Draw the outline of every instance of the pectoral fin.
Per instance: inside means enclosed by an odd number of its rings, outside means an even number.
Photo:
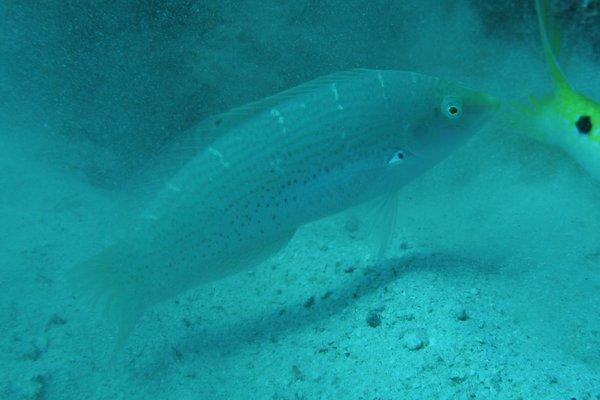
[[[368,231],[368,239],[373,245],[376,250],[377,260],[383,260],[393,238],[397,225],[399,201],[399,191],[393,191],[374,201],[372,205],[372,209],[368,217],[368,221],[370,228]]]

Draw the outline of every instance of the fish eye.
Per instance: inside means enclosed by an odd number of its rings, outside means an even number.
[[[405,152],[401,150],[400,150],[396,152],[395,152],[392,157],[388,162],[388,165],[393,165],[401,163],[405,158],[406,156]]]
[[[586,135],[590,133],[592,129],[592,124],[591,117],[586,115],[582,116],[580,116],[578,120],[576,122],[576,127],[579,133],[584,134]]]
[[[443,100],[441,106],[441,111],[443,115],[452,120],[455,120],[460,118],[462,114],[462,106],[460,102],[456,98],[447,96]]]

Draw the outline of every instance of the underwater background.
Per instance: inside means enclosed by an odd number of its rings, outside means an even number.
[[[100,316],[81,305],[63,283],[64,272],[78,261],[100,250],[137,204],[140,171],[148,171],[164,147],[203,118],[335,71],[357,68],[402,69],[458,80],[507,100],[548,92],[552,85],[543,59],[533,4],[529,1],[318,1],[80,1],[0,2],[0,399],[379,399],[600,399],[600,185],[562,151],[530,140],[517,124],[505,124],[500,117],[455,154],[402,190],[398,228],[386,261],[378,261],[369,240],[369,210],[357,208],[302,227],[287,247],[257,268],[196,288],[147,312],[119,356],[112,354],[112,333]],[[564,36],[561,62],[574,87],[600,101],[600,1],[563,0],[552,3]]]

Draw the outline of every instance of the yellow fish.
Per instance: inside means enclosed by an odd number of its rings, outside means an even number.
[[[532,136],[541,141],[560,147],[581,165],[596,179],[600,180],[600,104],[573,89],[567,80],[557,61],[557,56],[560,44],[560,39],[557,29],[553,26],[550,14],[550,5],[548,0],[535,0],[538,21],[545,58],[550,71],[554,86],[553,92],[542,97],[531,97],[528,101],[519,103],[516,107],[518,111],[527,117],[530,124],[527,128]]]

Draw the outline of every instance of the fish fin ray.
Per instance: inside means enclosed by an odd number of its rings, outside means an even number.
[[[508,129],[525,133],[530,138],[542,141],[546,139],[546,132],[536,125],[538,120],[537,116],[544,108],[544,99],[539,98],[532,96],[530,96],[522,99],[506,102],[506,107],[504,108],[503,121]]]
[[[220,279],[226,276],[232,275],[268,260],[270,258],[276,254],[288,244],[295,234],[295,230],[291,230],[277,237],[270,240],[265,240],[259,245],[254,247],[247,251],[239,253],[232,257],[226,257],[213,261],[210,268],[206,268],[203,273],[203,281],[208,282]]]
[[[569,88],[570,86],[557,60],[558,55],[560,51],[561,41],[561,34],[551,15],[551,9],[549,0],[535,0],[536,11],[545,58],[553,80],[556,86],[560,88]]]
[[[123,279],[124,274],[119,269],[132,267],[128,264],[132,261],[126,254],[130,254],[129,249],[124,248],[124,244],[115,244],[107,248],[98,254],[85,261],[78,264],[68,271],[66,275],[66,281],[69,288],[90,308],[99,308],[104,318],[116,324],[117,331],[114,352],[120,351],[124,346],[135,325],[149,305],[145,303],[142,296],[137,296],[138,290],[132,286],[136,282]]]
[[[399,211],[399,191],[393,191],[382,196],[373,202],[371,208],[370,212],[367,217],[370,225],[367,231],[368,237],[368,241],[376,250],[376,259],[378,263],[384,259],[392,241],[397,226]]]
[[[220,136],[221,132],[227,131],[233,127],[241,124],[256,115],[277,105],[301,95],[314,91],[328,85],[342,82],[348,79],[353,79],[359,76],[367,74],[372,74],[375,70],[365,69],[355,69],[333,73],[317,78],[313,80],[283,91],[271,96],[249,103],[226,112],[209,118],[217,128],[213,130],[212,135],[213,140]],[[218,126],[214,123],[219,120]]]
[[[277,238],[269,241],[264,242],[261,246],[258,246],[251,251],[244,254],[238,262],[238,263],[248,265],[255,265],[266,260],[277,253],[287,245],[291,241],[296,231],[292,230]]]

